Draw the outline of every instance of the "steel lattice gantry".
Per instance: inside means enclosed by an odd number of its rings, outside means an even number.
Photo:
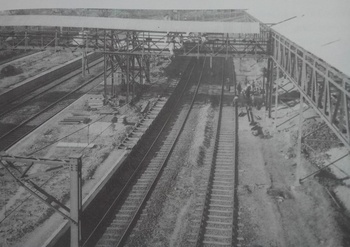
[[[237,56],[242,57],[257,56],[266,57],[268,44],[269,32],[265,31],[261,32],[259,22],[216,22],[148,20],[113,18],[65,16],[0,16],[0,21],[3,27],[0,33],[0,47],[10,49],[69,49],[73,50],[80,49],[85,57],[88,52],[100,52],[104,54],[105,66],[105,83],[110,80],[111,90],[106,89],[110,87],[105,85],[105,98],[113,97],[115,93],[114,86],[116,81],[126,86],[127,96],[126,102],[130,102],[129,91],[133,99],[135,85],[140,84],[149,79],[149,73],[150,57],[162,55],[171,56]],[[83,60],[83,72],[87,65]],[[234,15],[235,21],[238,15]]]
[[[105,51],[105,42],[114,43],[113,52],[131,52],[135,54],[142,54],[146,48],[148,54],[158,55],[167,53],[179,55],[193,55],[198,56],[204,54],[213,56],[234,54],[251,55],[266,54],[266,50],[268,38],[268,32],[261,32],[259,22],[248,22],[178,21],[134,19],[91,17],[65,16],[24,16],[0,16],[0,21],[2,28],[0,35],[0,48],[24,49],[45,48],[63,49],[68,48],[74,49],[81,48],[87,51]],[[134,42],[131,47],[129,42]]]

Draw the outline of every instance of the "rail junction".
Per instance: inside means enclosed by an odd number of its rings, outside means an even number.
[[[302,136],[303,103],[313,108],[345,146],[350,150],[350,78],[346,75],[272,29],[243,10],[235,10],[231,20],[224,22],[207,21],[205,25],[198,21],[161,21],[96,17],[28,16],[0,16],[0,49],[69,49],[82,51],[82,72],[84,76],[89,65],[87,58],[89,52],[99,53],[103,55],[104,98],[106,102],[118,93],[113,90],[108,91],[107,80],[111,80],[112,86],[118,79],[127,85],[127,98],[126,103],[130,103],[134,84],[140,84],[149,79],[151,56],[189,56],[208,64],[211,69],[216,58],[224,62],[234,58],[249,57],[259,59],[267,59],[266,80],[267,110],[272,118],[273,96],[275,100],[275,119],[277,115],[278,89],[284,86],[277,83],[281,77],[286,77],[293,86],[300,93],[299,128],[298,144],[299,143],[298,157],[301,153],[301,144],[306,136]],[[235,199],[235,182],[230,183],[223,178],[229,173],[238,177],[235,167],[226,168],[226,161],[237,159],[225,154],[226,147],[237,151],[234,129],[229,131],[225,135],[221,135],[233,122],[238,113],[220,109],[221,114],[217,131],[217,146],[213,152],[213,166],[208,176],[209,180],[205,193],[204,205],[201,214],[200,226],[197,230],[196,246],[201,246],[206,243],[220,245],[209,219],[226,217],[225,210],[234,221],[238,214]],[[53,201],[65,210],[64,217],[71,219],[71,246],[81,246],[89,242],[82,243],[81,229],[82,211],[80,157],[67,160],[35,160],[31,157],[17,157],[1,153],[0,160],[4,166],[14,166],[15,162],[23,162],[29,164],[28,169],[37,161],[45,164],[69,167],[71,171],[71,194],[76,199],[69,209],[50,196],[41,191],[26,178],[24,186],[43,201],[50,201],[49,207]],[[130,208],[118,205],[121,216],[115,216],[116,222],[112,222],[110,227],[126,229],[115,241],[122,244],[130,230],[117,224],[122,223],[132,227],[136,222],[124,222],[125,215],[130,212]],[[138,175],[140,183],[133,181],[127,182],[140,190],[128,188],[131,200],[142,200],[138,196],[143,187],[150,187],[154,185],[144,185],[144,175]],[[87,235],[100,234],[101,239],[96,246],[108,246],[107,242],[111,241],[107,233],[101,233],[99,228],[98,233],[83,233],[84,241],[89,241]],[[236,226],[232,228],[223,243],[229,245],[237,245]],[[158,175],[150,175],[154,170],[161,171],[158,160],[154,163],[150,162],[146,177],[155,176],[155,181]],[[170,143],[174,144],[177,138],[174,133],[174,139],[169,141],[168,149],[160,152],[165,163],[168,157],[164,154],[172,153]],[[140,208],[131,213],[133,219],[138,217],[144,204],[143,200]],[[26,172],[19,177],[14,174],[12,175],[21,182]],[[218,209],[210,211],[210,203],[214,204]],[[191,69],[187,69],[185,76],[190,77]],[[122,191],[119,196],[128,204]],[[235,78],[228,76],[235,86]],[[232,141],[234,146],[224,144]],[[232,208],[227,209],[226,204],[231,204]],[[233,135],[227,140],[226,135]],[[229,198],[226,203],[222,198]],[[123,144],[128,146],[128,140]],[[44,200],[42,194],[48,198]],[[205,226],[212,230],[205,230]],[[148,196],[143,194],[145,200]]]

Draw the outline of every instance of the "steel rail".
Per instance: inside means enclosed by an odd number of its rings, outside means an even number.
[[[44,91],[38,92],[36,95],[35,92],[40,91],[41,88],[35,89],[31,93],[35,94],[34,95],[30,96],[26,99],[23,101],[18,103],[18,104],[6,109],[5,111],[1,112],[0,113],[0,118],[4,116],[14,110],[24,105],[33,99],[37,97],[42,95],[48,91],[64,83],[73,78],[81,73],[80,69],[77,69],[77,70],[70,72],[70,75],[59,82],[55,84],[51,84],[55,81],[60,80],[61,79],[56,79],[52,82],[42,87],[49,86],[43,90]],[[96,59],[90,62],[91,63],[89,68],[95,67],[103,62],[100,58],[97,57]],[[6,105],[12,105],[10,104],[17,102],[15,101],[19,101],[18,98],[15,99]]]
[[[211,180],[211,176],[213,176],[214,171],[214,167],[213,165],[215,161],[215,153],[217,149],[219,133],[220,133],[220,129],[222,114],[223,95],[224,93],[224,66],[222,66],[222,74],[221,78],[222,82],[220,100],[219,109],[219,113],[218,122],[216,128],[216,134],[215,141],[214,154],[212,158],[212,165],[210,171],[210,177],[209,182],[210,184]],[[204,228],[205,227],[200,227],[198,231],[197,233],[196,242],[195,246],[200,246],[203,238],[204,232]],[[205,222],[206,212],[204,212],[208,209],[204,206],[202,210],[201,216],[201,220],[200,226],[202,226]],[[206,187],[205,198],[204,204],[207,204],[209,200],[210,192],[210,187],[208,183],[208,186]]]
[[[181,95],[173,107],[171,112],[164,123],[162,125],[159,132],[152,143],[147,150],[146,154],[143,157],[125,185],[106,212],[87,239],[84,243],[83,246],[89,245],[89,241],[95,233],[101,227],[105,224],[106,217],[109,215],[111,210],[116,207],[118,202],[124,197],[133,182],[143,166],[142,166],[150,154],[159,139],[163,133],[170,120],[173,116],[175,112],[178,105],[179,105],[189,83],[193,73],[195,65],[193,65],[191,69],[185,84],[180,94]],[[174,147],[182,131],[180,130],[177,134],[173,143],[169,145],[168,155],[161,164],[156,171],[153,180],[149,182],[149,185],[145,191],[143,195],[142,199],[133,213],[130,220],[122,234],[117,245],[115,246],[119,246],[123,243],[130,232],[134,223],[142,209],[154,187],[164,167],[167,162]],[[195,91],[198,92],[198,89]]]
[[[9,63],[16,62],[16,60],[19,60],[25,58],[25,57],[33,55],[40,52],[39,50],[30,50],[28,51],[18,55],[16,55],[7,59],[5,59],[2,61],[0,61],[0,66],[2,66]]]
[[[237,197],[236,193],[237,181],[237,127],[237,110],[235,106],[233,118],[235,122],[234,127],[227,129],[223,123],[223,118],[229,116],[223,113],[224,86],[225,86],[224,75],[224,67],[223,65],[222,78],[222,83],[219,110],[219,115],[216,130],[214,147],[211,159],[211,164],[204,194],[203,206],[200,213],[199,226],[196,235],[195,246],[201,246],[205,245],[216,246],[220,246],[224,245],[229,246],[234,246],[236,243],[235,222],[237,206]],[[233,143],[229,143],[235,148],[232,150],[220,149],[220,146],[228,142],[228,138],[233,138]],[[210,231],[215,232],[227,233],[223,235],[207,233],[209,224],[227,226],[224,231],[224,228],[210,227]],[[235,132],[233,137],[227,134],[232,130]],[[234,178],[230,178],[230,171],[234,174]],[[212,209],[211,207],[225,208],[225,210],[221,209]],[[230,222],[221,222],[223,218]],[[214,200],[217,204],[213,204],[212,200]],[[230,204],[230,206],[226,205],[225,202]],[[234,159],[231,158],[233,152]],[[227,183],[227,179],[232,180]],[[225,160],[225,158],[230,158],[229,160]],[[221,199],[212,199],[218,197]],[[230,156],[226,154],[230,152]],[[209,239],[216,239],[214,240],[207,240]],[[213,219],[210,221],[211,216]],[[230,210],[232,206],[232,212]],[[226,198],[225,200],[221,198]],[[215,221],[219,219],[220,221]],[[232,199],[233,201],[231,206]]]
[[[15,127],[1,136],[0,137],[0,143],[7,137],[11,134],[13,133],[20,128],[25,126],[28,123],[38,117],[52,108],[57,105],[65,99],[79,90],[88,85],[94,81],[98,78],[103,75],[103,71],[95,76],[68,93],[38,112],[29,118],[23,121]],[[6,146],[2,148],[3,151],[6,150],[19,140],[28,134],[28,131],[24,134],[19,136],[14,139],[12,139],[10,144],[4,145]],[[42,123],[31,129],[32,130],[37,129],[35,128],[39,127]],[[45,120],[46,121],[54,116],[52,116]]]
[[[128,226],[117,245],[116,244],[117,247],[122,246],[132,230],[132,228],[136,221],[138,216],[141,212],[153,190],[155,188],[156,184],[159,179],[161,175],[161,171],[163,170],[171,156],[172,153],[179,139],[181,134],[183,131],[193,107],[195,100],[198,94],[199,88],[201,84],[206,58],[204,58],[203,65],[200,76],[198,80],[197,86],[192,98],[192,100],[186,115],[175,138],[172,143],[169,151],[166,156],[164,161],[157,172],[156,176],[149,187],[147,192],[144,196],[142,202],[139,206]],[[177,106],[177,104],[176,104],[173,109],[175,110]],[[184,88],[183,95],[185,90]]]
[[[172,115],[175,111],[175,107],[173,107],[171,113],[166,120],[162,126],[160,130],[155,139],[149,147],[146,153],[143,157],[126,183],[118,195],[113,201],[111,205],[109,207],[106,212],[97,224],[93,230],[83,244],[83,246],[87,246],[89,242],[92,237],[101,226],[103,226],[104,222],[111,211],[121,199],[122,197],[129,187],[134,180],[137,174],[140,170],[142,166],[141,166],[145,161],[148,156],[151,152],[153,148],[163,132]],[[190,70],[190,73],[187,79],[181,94],[183,94],[190,80],[190,78],[194,69],[195,65],[195,63]],[[179,97],[178,102],[177,100],[176,105],[178,105],[181,97]]]

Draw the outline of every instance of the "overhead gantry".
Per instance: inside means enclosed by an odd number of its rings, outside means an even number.
[[[123,84],[128,86],[137,83],[143,84],[144,80],[149,81],[149,63],[150,56],[158,55],[175,56],[227,56],[266,56],[269,32],[260,32],[260,26],[258,22],[216,22],[154,20],[94,17],[66,16],[48,16],[18,15],[16,16],[0,16],[0,21],[2,28],[0,35],[0,47],[10,49],[52,49],[56,50],[63,49],[81,50],[83,54],[83,75],[87,66],[85,57],[88,52],[98,52],[104,54],[105,64],[105,83],[110,76],[113,86],[118,73]],[[114,92],[108,92],[105,85],[105,97],[112,96]],[[242,11],[235,17],[241,18]],[[129,102],[129,92],[126,101]]]

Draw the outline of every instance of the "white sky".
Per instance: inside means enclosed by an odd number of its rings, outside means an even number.
[[[276,25],[274,29],[311,52],[320,57],[346,74],[350,76],[350,0],[11,0],[0,0],[0,10],[31,8],[104,8],[127,9],[248,9],[249,14],[250,13],[261,21],[268,23],[278,22],[294,16],[298,17],[287,22]]]

